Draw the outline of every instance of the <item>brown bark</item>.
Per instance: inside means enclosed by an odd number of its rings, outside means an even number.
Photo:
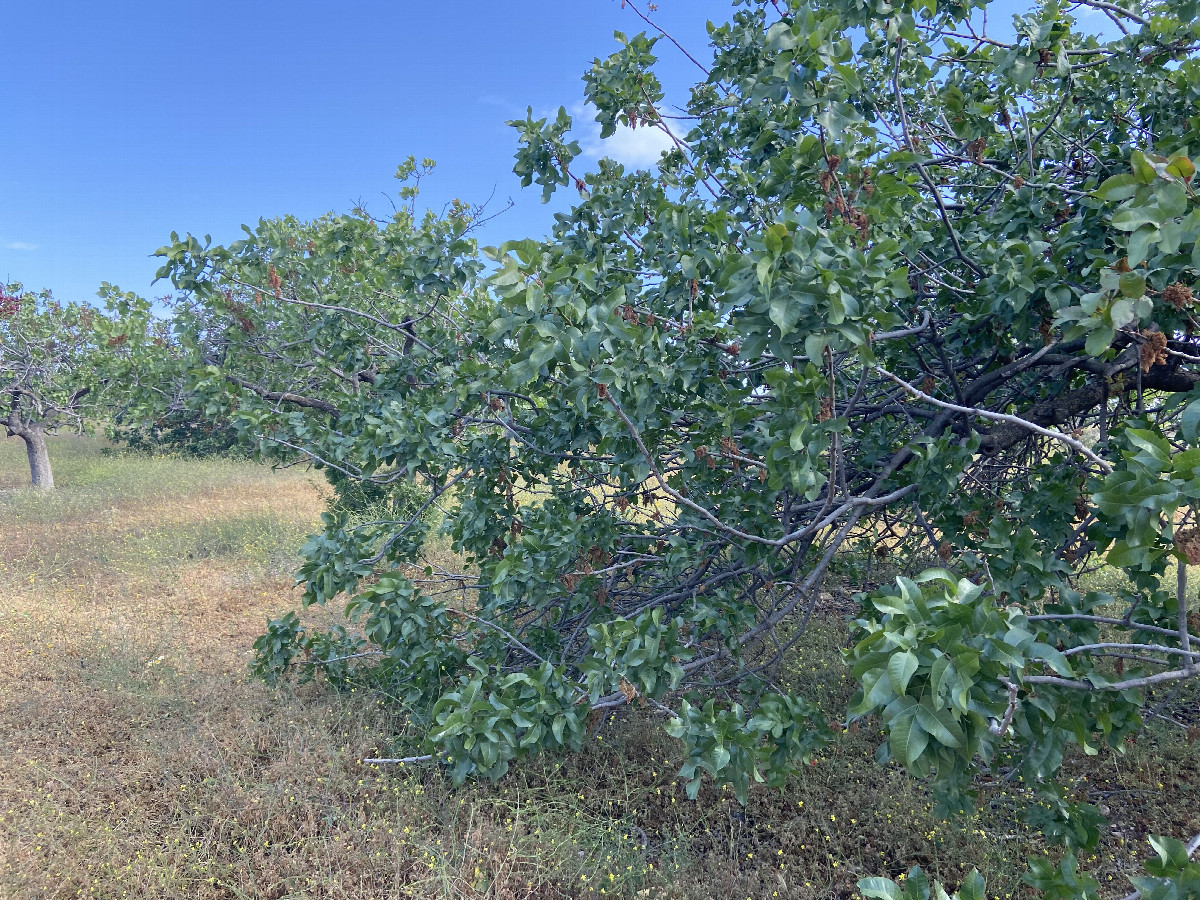
[[[39,425],[28,425],[18,435],[25,442],[31,474],[32,487],[43,490],[52,490],[54,486],[54,481],[43,428]]]
[[[289,403],[307,408],[316,409],[326,413],[335,418],[340,417],[340,412],[336,406],[318,398],[311,398],[289,392],[282,392],[274,391],[231,374],[226,374],[225,378],[231,383],[250,390],[262,398],[273,401]]]
[[[1104,384],[1092,383],[1082,388],[1068,392],[1054,399],[1037,404],[1019,414],[1022,418],[1042,427],[1055,427],[1075,416],[1092,409],[1104,401],[1105,393]],[[1029,438],[1033,432],[1020,425],[1006,423],[991,428],[981,434],[980,454],[991,455],[1007,449]]]
[[[1097,380],[1079,388],[1033,406],[1018,415],[1032,423],[1045,427],[1054,427],[1067,422],[1074,417],[1090,411],[1104,402],[1107,395],[1103,382]],[[1160,365],[1152,367],[1142,378],[1142,389],[1178,393],[1191,391],[1200,380],[1196,374],[1179,371],[1173,367]],[[980,454],[991,455],[1003,451],[1030,437],[1030,431],[1022,426],[1010,424],[1002,424],[981,432]]]
[[[31,474],[31,481],[34,488],[45,490],[53,489],[54,481],[45,439],[45,426],[39,423],[26,423],[20,417],[17,404],[18,396],[14,393],[7,420],[3,420],[3,425],[7,430],[9,437],[18,436],[25,442]]]

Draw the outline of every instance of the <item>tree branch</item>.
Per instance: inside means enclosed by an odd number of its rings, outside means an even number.
[[[1060,441],[1095,464],[1106,474],[1113,472],[1112,466],[1075,438],[1056,430],[1043,427],[1032,421],[1008,414],[950,403],[933,397],[879,366],[875,366],[876,371],[897,384],[916,398],[948,410],[1002,422],[1014,427],[1024,429],[1052,439]]]
[[[331,403],[320,399],[307,397],[290,392],[274,391],[229,373],[224,373],[225,379],[231,383],[246,389],[267,400],[288,403],[307,408],[315,409],[326,413],[335,418],[339,418],[341,414],[340,410]]]

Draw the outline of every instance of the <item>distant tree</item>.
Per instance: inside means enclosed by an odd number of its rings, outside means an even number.
[[[35,293],[24,291],[20,284],[9,284],[0,289],[0,394],[4,401],[4,423],[9,437],[20,437],[26,445],[33,487],[47,490],[53,489],[54,481],[45,438],[47,432],[66,426],[79,430],[84,427],[85,406],[95,388],[90,365],[92,309],[57,303],[48,292]]]
[[[58,302],[49,291],[27,292],[19,282],[0,286],[0,420],[9,436],[22,439],[27,451],[33,487],[48,491],[55,486],[45,435],[66,428],[80,433],[88,429],[95,417],[111,414],[126,385],[112,377],[114,362],[132,359],[136,347],[144,346],[152,328],[148,305],[133,298],[114,298],[105,311],[88,305]]]

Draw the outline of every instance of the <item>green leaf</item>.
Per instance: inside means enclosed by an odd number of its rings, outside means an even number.
[[[846,310],[840,293],[830,292],[829,298],[829,312],[826,319],[830,325],[838,325],[844,322],[846,315]]]
[[[820,332],[814,332],[806,335],[804,342],[805,355],[811,360],[818,360],[822,355],[825,348],[829,342],[829,336]]]
[[[910,680],[918,667],[918,660],[915,654],[909,651],[904,651],[893,654],[888,663],[887,670],[889,679],[893,689],[897,695],[904,695]]]
[[[773,259],[768,256],[764,256],[758,262],[756,268],[756,272],[759,283],[765,287],[769,285],[770,281],[770,271],[773,264]]]
[[[1145,293],[1146,283],[1144,276],[1138,272],[1127,272],[1121,274],[1119,283],[1121,294],[1125,297],[1134,299],[1142,297]],[[1132,310],[1127,318],[1118,323],[1114,305],[1113,319],[1115,327],[1120,327],[1129,322],[1133,317]]]
[[[777,223],[768,227],[764,235],[764,245],[773,257],[777,257],[783,252],[785,240],[788,236],[787,226]]]
[[[1184,409],[1180,417],[1180,435],[1190,444],[1200,443],[1200,397],[1191,401]]]
[[[1099,356],[1107,350],[1115,338],[1115,330],[1107,325],[1100,325],[1088,334],[1085,344],[1085,352],[1091,356]]]
[[[1168,219],[1178,218],[1187,212],[1187,191],[1183,184],[1177,181],[1165,181],[1156,185],[1155,195],[1163,218],[1158,220],[1159,224]]]
[[[1167,168],[1167,172],[1172,175],[1185,181],[1189,181],[1195,174],[1196,168],[1194,164],[1188,156],[1181,154],[1172,158],[1169,163]]]
[[[1161,865],[1165,868],[1181,870],[1188,866],[1189,858],[1186,847],[1182,842],[1175,838],[1167,836],[1151,836],[1147,839],[1158,855]]]
[[[1110,316],[1113,328],[1118,329],[1123,327],[1129,323],[1134,317],[1134,310],[1133,305],[1130,300],[1123,298],[1116,300],[1112,306],[1110,312]]]
[[[962,746],[964,737],[962,731],[948,710],[933,711],[922,705],[918,705],[915,711],[916,719],[920,726],[943,745],[952,748],[958,748]]]
[[[858,890],[864,898],[871,898],[871,900],[904,900],[904,895],[900,887],[890,879],[879,877],[861,878],[857,883]]]
[[[964,879],[957,893],[958,900],[986,900],[986,885],[984,879],[977,869],[973,868]]]
[[[889,736],[889,744],[893,756],[906,766],[911,766],[920,756],[928,746],[929,736],[916,721],[915,714],[910,713],[902,716],[893,724]]]
[[[902,599],[890,594],[879,594],[871,597],[872,605],[881,613],[896,615],[903,615],[907,613],[909,608]]]
[[[1075,674],[1066,657],[1054,647],[1041,642],[1035,642],[1030,649],[1031,654],[1048,664],[1056,674],[1066,678],[1073,678]]]
[[[1153,211],[1147,207],[1127,207],[1119,210],[1112,216],[1112,226],[1120,230],[1131,232],[1148,223],[1158,224]]]
[[[1120,202],[1133,196],[1137,187],[1140,183],[1134,175],[1129,173],[1122,173],[1106,179],[1094,192],[1102,199],[1111,202]]]
[[[717,745],[711,753],[712,761],[714,767],[713,772],[715,774],[725,768],[730,761],[731,755],[728,749],[722,745]]]
[[[780,293],[771,300],[769,316],[772,322],[777,325],[780,330],[781,336],[786,336],[793,331],[798,320],[800,311],[799,305],[789,295]]]
[[[1157,173],[1142,151],[1138,150],[1134,150],[1131,154],[1130,163],[1134,176],[1140,184],[1147,185],[1152,183],[1157,178]]]
[[[1148,224],[1140,227],[1129,238],[1126,249],[1128,266],[1138,266],[1146,260],[1150,245],[1159,239],[1159,230],[1153,225]]]
[[[934,697],[939,697],[943,691],[943,682],[946,680],[948,671],[953,677],[952,665],[949,657],[942,655],[935,660],[931,668],[930,675],[930,687]]]
[[[928,878],[919,866],[914,866],[907,874],[905,892],[909,900],[928,900],[930,893],[930,884]]]

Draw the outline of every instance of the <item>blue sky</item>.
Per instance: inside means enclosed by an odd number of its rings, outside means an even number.
[[[454,197],[478,204],[493,195],[496,210],[512,197],[516,205],[478,233],[484,243],[546,233],[553,216],[535,188],[522,191],[511,170],[516,134],[504,124],[532,106],[537,114],[583,107],[582,75],[594,58],[614,51],[613,30],[638,33],[645,25],[618,0],[215,0],[201,4],[143,0],[13,0],[0,4],[0,31],[6,39],[0,94],[5,133],[0,145],[0,277],[71,300],[91,300],[103,280],[154,298],[170,291],[166,281],[151,286],[157,262],[149,255],[175,232],[211,233],[218,242],[237,240],[241,224],[290,213],[307,219],[363,203],[377,215],[389,214],[396,166],[409,155],[436,159],[438,172],[423,185],[425,204],[438,209]],[[732,0],[658,0],[654,18],[703,61],[710,57],[705,22],[728,20]],[[590,117],[576,115],[577,135],[591,160],[604,153],[632,165],[650,165],[665,138],[653,128],[620,133],[602,145]],[[657,45],[669,101],[683,102],[699,71],[664,40]],[[1010,17],[1023,0],[998,0],[992,4],[992,31],[1001,38],[1011,34]],[[1106,30],[1098,14],[1088,24]]]
[[[614,51],[613,29],[634,33],[646,27],[617,0],[449,0],[415,3],[408,0],[212,0],[203,4],[137,0],[40,0],[2,4],[0,30],[5,36],[5,72],[0,84],[5,136],[0,145],[0,278],[51,290],[63,300],[90,300],[103,280],[154,298],[170,291],[165,281],[151,287],[156,263],[149,255],[175,231],[211,234],[220,243],[238,239],[240,223],[291,213],[307,219],[331,210],[348,211],[359,199],[380,216],[389,212],[396,165],[410,154],[437,160],[437,174],[424,185],[426,203],[436,207],[455,197],[479,203],[494,193],[497,208],[511,196],[517,204],[480,236],[488,242],[546,232],[552,217],[534,188],[522,191],[511,170],[516,135],[505,120],[582,104],[582,74],[594,58]],[[730,0],[659,0],[655,18],[690,48],[707,55],[706,19],[727,20]],[[606,141],[603,152],[636,165],[656,157],[651,131],[640,131]],[[676,97],[700,72],[662,41],[663,79]],[[602,153],[597,130],[581,127],[579,137],[592,158]]]

